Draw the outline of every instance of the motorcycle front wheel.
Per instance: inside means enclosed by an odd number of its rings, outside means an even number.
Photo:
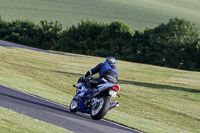
[[[103,96],[98,98],[96,103],[95,104],[91,109],[91,115],[92,119],[97,120],[99,120],[104,117],[108,110],[110,105],[110,97],[108,96]]]
[[[76,98],[73,98],[70,104],[70,107],[69,108],[71,112],[77,112],[77,104],[78,104],[77,100],[74,99]]]

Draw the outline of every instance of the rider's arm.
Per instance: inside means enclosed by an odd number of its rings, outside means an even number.
[[[101,67],[106,63],[101,63],[97,65],[97,66],[90,70],[85,74],[85,78],[89,78],[93,75],[99,72]]]

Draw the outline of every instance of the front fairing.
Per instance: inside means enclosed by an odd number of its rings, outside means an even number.
[[[79,100],[79,105],[78,103],[77,111],[79,111],[85,113],[90,113],[91,108],[90,110],[90,108],[85,108],[84,104],[84,100],[80,99],[82,100]]]

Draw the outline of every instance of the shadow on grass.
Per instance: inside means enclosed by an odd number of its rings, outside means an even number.
[[[200,90],[187,88],[182,87],[178,87],[170,85],[157,84],[153,83],[139,82],[134,81],[122,80],[118,80],[118,83],[123,84],[135,85],[136,86],[147,87],[155,89],[161,89],[176,90],[189,92],[196,93],[200,93]],[[63,71],[53,70],[40,68],[27,66],[22,65],[18,64],[16,64],[4,61],[5,63],[17,66],[24,67],[31,69],[36,69],[40,71],[48,71],[53,72],[60,73],[68,75],[76,76],[80,77],[84,75],[84,74],[69,72]]]
[[[182,87],[178,87],[169,85],[157,84],[153,83],[139,82],[134,81],[122,80],[118,80],[118,83],[123,84],[135,85],[136,86],[147,87],[155,89],[163,89],[174,90],[183,91],[195,93],[200,93],[200,90],[187,88]]]

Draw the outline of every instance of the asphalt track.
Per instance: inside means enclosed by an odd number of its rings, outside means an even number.
[[[5,87],[7,86],[0,85],[0,106],[10,109],[21,114],[22,114],[53,124],[67,129],[74,132],[81,133],[141,133],[141,132],[121,125],[111,122],[108,121],[103,119],[98,121],[92,120],[88,114],[81,113],[79,112],[75,113],[75,114],[70,112],[68,107],[63,106],[43,99],[26,93],[21,92],[11,88]],[[2,41],[0,41],[0,46],[7,46],[9,45],[5,45],[5,41],[4,40],[2,45]],[[10,47],[16,46],[17,45],[12,45],[14,43],[10,43],[6,42],[7,44],[11,45]]]
[[[18,44],[14,43],[1,40],[0,41],[0,47],[14,47],[26,49],[37,51],[42,52],[54,54],[57,54],[67,56],[82,57],[87,58],[89,57],[75,55],[69,54],[60,53],[46,50],[35,48],[28,46]]]

